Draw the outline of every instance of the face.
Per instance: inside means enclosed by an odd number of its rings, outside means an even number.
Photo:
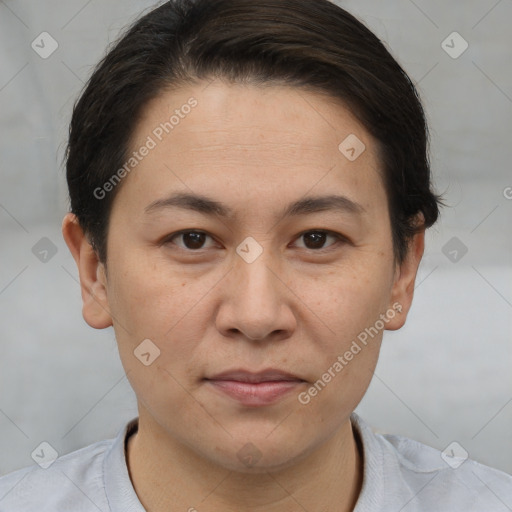
[[[386,196],[375,141],[345,107],[325,97],[291,87],[232,85],[217,81],[163,94],[148,105],[130,143],[138,161],[124,178],[114,202],[109,225],[107,276],[98,263],[95,301],[84,301],[84,317],[94,327],[114,326],[121,359],[138,400],[141,424],[225,468],[248,471],[247,457],[258,458],[259,469],[283,468],[307,456],[342,428],[366,391],[378,358],[383,329],[400,329],[410,304],[415,273],[422,254],[420,249],[402,267],[395,265]]]

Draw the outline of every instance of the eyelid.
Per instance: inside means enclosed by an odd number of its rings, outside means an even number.
[[[351,243],[349,239],[345,236],[338,232],[322,228],[314,228],[305,230],[298,234],[295,240],[297,240],[307,233],[321,233],[335,237],[337,239],[335,243],[332,244],[327,247],[320,249],[311,249],[305,248],[304,250],[315,253],[320,253],[329,251],[336,247],[341,243]]]
[[[165,236],[159,243],[159,246],[165,245],[171,243],[171,240],[184,234],[192,233],[196,233],[203,234],[209,237],[213,240],[215,240],[215,237],[204,230],[198,229],[189,228],[177,231]],[[192,249],[184,249],[178,246],[178,248],[188,252],[194,252],[198,253],[205,249],[190,250]]]

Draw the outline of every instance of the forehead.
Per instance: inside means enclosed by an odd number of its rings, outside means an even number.
[[[370,205],[371,201],[385,207],[376,142],[358,120],[339,102],[319,94],[290,86],[229,84],[218,80],[162,93],[146,106],[132,137],[130,151],[141,153],[141,148],[150,147],[126,178],[131,201],[135,201],[139,210],[145,210],[149,204],[177,190],[213,197],[230,197],[232,208],[242,207],[254,199],[260,207],[290,201],[309,193],[317,195],[337,189],[350,199]]]

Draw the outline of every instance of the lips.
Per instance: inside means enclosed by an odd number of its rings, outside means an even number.
[[[244,370],[229,370],[218,374],[206,380],[227,380],[250,383],[272,382],[285,381],[302,381],[304,380],[290,373],[275,369],[266,370],[254,373]]]
[[[215,375],[205,380],[214,392],[219,393],[232,399],[244,406],[249,407],[259,407],[275,403],[291,392],[297,389],[306,382],[295,375],[287,372],[275,369],[269,369],[255,373],[244,370],[230,370]]]

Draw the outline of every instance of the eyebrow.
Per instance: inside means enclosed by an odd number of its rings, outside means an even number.
[[[203,195],[188,193],[176,193],[166,198],[156,200],[144,208],[145,214],[151,214],[160,211],[173,208],[180,208],[194,211],[211,216],[219,216],[228,219],[235,219],[236,215],[233,209],[218,201]],[[277,220],[282,220],[287,217],[303,215],[326,211],[338,211],[353,215],[359,216],[366,212],[365,208],[360,204],[351,200],[347,197],[339,195],[328,195],[326,196],[315,196],[303,198],[286,206],[277,216]]]

